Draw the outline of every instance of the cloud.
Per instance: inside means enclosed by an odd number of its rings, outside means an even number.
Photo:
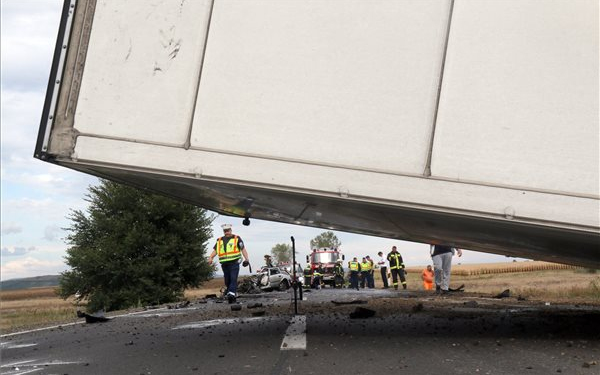
[[[12,261],[1,266],[1,276],[2,280],[30,277],[44,275],[52,275],[59,274],[68,268],[62,261],[45,260],[41,260],[31,257]]]
[[[20,233],[24,230],[23,229],[22,227],[16,223],[12,222],[2,222],[1,225],[1,234],[4,235]]]
[[[58,239],[59,239],[59,235],[62,231],[60,227],[55,225],[47,225],[44,231],[44,239],[48,241],[54,241]]]
[[[2,257],[6,256],[21,256],[36,250],[36,247],[32,246],[28,248],[14,246],[10,248],[8,247],[2,247],[1,252]]]
[[[12,90],[27,91],[34,89],[44,88],[48,81],[48,75],[60,20],[61,2],[39,1],[22,1],[2,1],[1,23],[2,33],[2,52],[1,56],[2,68],[2,87]]]

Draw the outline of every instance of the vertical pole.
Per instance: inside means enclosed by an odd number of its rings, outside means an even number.
[[[297,289],[298,287],[296,275],[296,271],[295,250],[295,240],[293,236],[291,236],[292,246],[292,260],[293,278],[294,302],[294,311],[296,316],[298,314],[297,305]]]

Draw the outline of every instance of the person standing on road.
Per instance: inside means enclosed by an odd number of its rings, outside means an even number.
[[[272,259],[270,255],[266,254],[267,255],[264,255],[265,262],[265,266],[269,268],[272,268],[273,266]]]
[[[308,263],[307,264],[303,271],[304,279],[304,286],[306,286],[310,287],[311,285],[312,270],[311,265],[312,264]]]
[[[370,272],[370,262],[365,258],[367,257],[363,257],[361,262],[360,265],[361,270],[360,274],[361,276],[360,287],[365,289],[365,285],[368,286],[368,280]]]
[[[240,236],[232,234],[232,224],[223,224],[222,227],[224,233],[223,237],[218,238],[208,259],[209,264],[212,264],[214,257],[218,255],[219,261],[221,265],[224,276],[224,281],[226,290],[225,293],[230,304],[236,302],[237,292],[237,281],[240,267],[239,264],[242,257],[244,258],[243,265],[245,267],[249,265],[249,258],[244,244]]]
[[[360,263],[358,262],[356,257],[354,257],[352,261],[348,262],[348,264],[350,272],[350,287],[353,289],[359,290],[358,277],[361,270],[360,267]]]
[[[429,246],[434,266],[436,293],[444,294],[448,292],[450,280],[452,258],[455,253],[460,257],[462,256],[462,250],[460,249],[445,245],[432,245]]]
[[[391,252],[387,255],[387,259],[389,262],[393,281],[393,285],[396,290],[398,289],[398,277],[399,277],[403,287],[403,289],[407,289],[407,284],[405,276],[405,266],[403,262],[403,259],[401,255],[397,250],[396,246],[393,246]]]
[[[423,282],[423,286],[425,290],[432,290],[433,288],[434,276],[434,272],[431,265],[426,265],[428,266],[424,269],[423,269],[421,277],[422,277]]]
[[[343,267],[342,262],[341,260],[338,260],[335,265],[333,269],[334,278],[333,281],[333,286],[334,288],[338,287],[342,288],[344,285],[344,271]]]
[[[383,284],[383,288],[386,289],[389,287],[388,283],[387,270],[387,264],[386,260],[383,256],[383,252],[379,251],[378,254],[378,261],[377,263],[379,267]]]
[[[368,256],[367,254],[366,259],[369,264],[369,271],[367,279],[367,287],[371,289],[374,288],[374,278],[375,266],[374,261],[370,258],[369,254]]]

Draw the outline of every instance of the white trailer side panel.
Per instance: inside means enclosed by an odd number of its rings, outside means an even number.
[[[74,17],[65,13],[62,31],[71,32],[68,50],[57,43],[54,72],[64,60],[65,70],[52,75],[35,157],[83,171],[160,192],[230,216],[250,217],[421,242],[440,242],[480,251],[600,267],[598,72],[598,2],[594,0],[561,1],[551,0],[470,1],[466,0],[229,1],[215,0],[145,2],[141,1],[78,0]]]
[[[145,0],[131,0],[125,1],[101,0],[96,4],[83,77],[75,117],[75,127],[80,134],[163,143],[181,146],[186,142],[193,113],[210,12],[211,0],[149,2]]]
[[[450,2],[437,0],[397,1],[380,0],[374,1],[351,0],[342,2],[314,0],[302,1],[247,0],[239,2],[215,2],[191,140],[192,147],[218,149],[226,151],[326,164],[418,174],[424,171],[434,114],[446,33]]]
[[[554,1],[524,0],[515,2],[495,1],[457,1],[454,8],[436,131],[432,175],[453,179],[598,197],[600,188],[598,171],[600,135],[598,129],[599,98],[598,31],[598,0]]]

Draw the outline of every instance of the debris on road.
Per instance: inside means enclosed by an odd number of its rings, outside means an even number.
[[[80,318],[85,318],[87,324],[88,323],[97,323],[106,322],[112,319],[102,316],[92,315],[82,312],[79,310],[77,310],[77,316]]]
[[[456,288],[448,288],[448,291],[451,292],[464,292],[464,289],[465,285],[463,284],[458,287]]]
[[[423,311],[424,307],[422,303],[419,302],[419,303],[412,307],[412,311],[414,312],[418,312]]]
[[[360,304],[366,304],[369,303],[365,300],[358,300],[342,301],[338,301],[332,300],[331,302],[336,305],[341,305]]]
[[[190,301],[188,300],[185,301],[175,305],[167,305],[167,308],[170,309],[178,309],[187,307],[190,305]]]
[[[510,291],[511,290],[507,289],[495,296],[493,297],[499,299],[505,298],[509,298],[510,296]]]
[[[360,307],[357,307],[356,310],[349,315],[351,319],[362,319],[369,318],[374,316],[376,312],[373,310]]]
[[[262,305],[264,304],[256,302],[258,303],[252,303],[247,305],[247,308],[250,309],[261,307],[264,306]]]

